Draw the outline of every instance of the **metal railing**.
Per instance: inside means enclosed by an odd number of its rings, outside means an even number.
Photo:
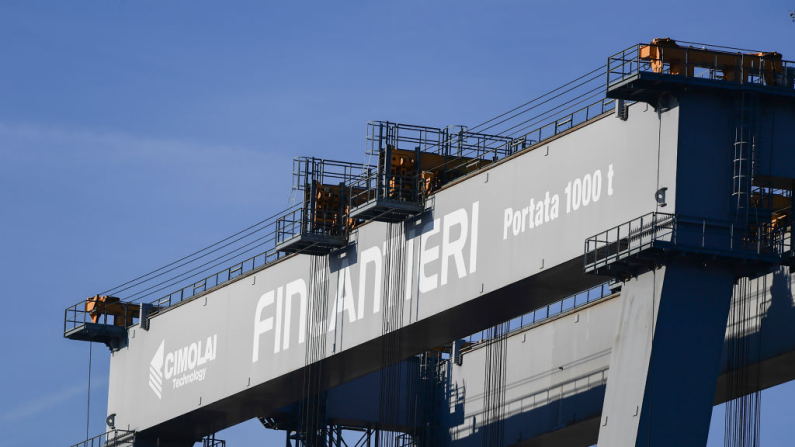
[[[368,154],[378,156],[378,168],[360,177],[354,178],[350,185],[350,194],[352,207],[381,198],[410,202],[416,202],[450,181],[472,174],[499,160],[509,157],[529,147],[535,146],[575,127],[614,111],[615,100],[603,98],[571,111],[575,107],[585,103],[589,97],[584,99],[576,98],[555,113],[532,122],[520,130],[533,129],[514,137],[468,132],[465,127],[455,126],[440,128],[375,121],[368,124]],[[444,158],[438,163],[423,163],[419,170],[405,175],[387,172],[386,165],[389,161],[383,155],[387,149],[407,151],[433,154]],[[441,171],[442,175],[431,180],[423,176],[422,171]],[[405,191],[417,191],[417,195],[411,195]]]
[[[614,111],[615,105],[615,99],[601,99],[592,103],[545,123],[522,135],[519,139],[524,139],[528,142],[527,147],[531,147],[543,142],[575,127]],[[630,105],[629,101],[624,104]]]
[[[774,53],[763,53],[747,54],[708,48],[683,47],[668,43],[660,44],[636,44],[608,58],[607,83],[608,88],[628,78],[644,73],[649,73],[732,82],[742,84],[756,84],[791,89],[795,88],[795,62],[781,60],[781,56]]]
[[[367,175],[354,179],[348,186],[348,193],[350,210],[375,200],[386,200],[399,203],[419,204],[423,202],[431,186],[422,182],[423,176],[419,163],[412,172],[392,172],[390,164],[393,148],[387,148],[376,154],[378,158],[378,168],[370,171]],[[419,151],[413,151],[416,157],[419,157]]]
[[[586,271],[594,271],[617,261],[628,258],[651,248],[676,249],[706,253],[722,256],[738,256],[748,258],[761,258],[772,259],[785,253],[791,251],[791,234],[783,229],[764,225],[752,226],[735,224],[734,222],[653,212],[611,228],[585,240],[584,261]]]
[[[214,433],[213,435],[202,438],[202,447],[224,447],[226,446],[226,442],[224,440],[216,439]]]
[[[337,211],[321,210],[319,209],[311,210],[306,207],[302,207],[290,211],[279,218],[276,224],[276,243],[280,244],[300,235],[308,234],[331,237],[347,238],[347,227],[344,223],[345,217],[344,213]]]
[[[498,159],[510,157],[525,149],[540,145],[549,139],[557,136],[587,122],[598,119],[614,111],[616,100],[611,98],[602,98],[594,102],[587,102],[594,96],[600,96],[604,92],[599,92],[594,95],[582,98],[576,98],[555,108],[556,112],[549,115],[543,113],[538,119],[531,122],[517,131],[518,135],[511,138],[508,151],[497,151]],[[479,154],[490,154],[493,147],[487,147],[478,151],[466,150],[461,154],[465,157],[474,157]],[[488,166],[487,163],[479,168]],[[526,128],[531,130],[525,132]]]
[[[293,159],[293,191],[305,191],[314,182],[320,185],[327,185],[350,184],[353,180],[367,175],[374,170],[375,167],[367,164],[348,162],[310,157],[297,157]]]
[[[159,299],[149,302],[161,310],[228,282],[237,278],[245,273],[261,267],[268,263],[277,260],[287,255],[273,249],[271,249],[265,252],[249,258],[214,274],[192,283]],[[276,231],[270,234],[272,237],[268,242],[275,244]],[[155,312],[149,315],[153,315],[157,312]]]
[[[246,250],[238,255],[247,253],[257,249],[262,250],[259,254],[252,256],[229,267],[187,285],[182,288],[151,302],[157,309],[161,310],[237,278],[248,272],[285,257],[288,255],[275,249],[279,236],[279,222],[282,217],[291,215],[297,210],[301,210],[300,205],[296,205],[268,221],[262,228],[267,233],[250,242],[251,246],[246,246]],[[226,261],[221,261],[193,275],[194,277],[203,272],[211,269]],[[192,277],[187,277],[177,282],[183,282]]]
[[[648,248],[656,241],[660,239],[671,240],[675,218],[674,214],[658,213],[649,213],[636,219],[626,222],[589,238],[585,242],[585,257],[584,261],[586,270],[600,268],[618,260],[634,255]]]
[[[377,156],[377,168],[355,182],[351,185],[351,201],[355,204],[365,203],[377,198],[416,203],[422,200],[422,196],[446,183],[516,151],[516,146],[513,138],[468,131],[465,126],[452,126],[445,128],[440,128],[380,121],[368,122],[367,147],[367,156]],[[415,169],[395,172],[391,168],[392,154],[414,154]],[[433,177],[423,175],[429,172],[435,172]]]
[[[196,253],[183,262],[157,275],[147,275],[117,288],[123,291],[129,290],[121,302],[104,304],[100,302],[90,312],[86,306],[91,299],[82,301],[65,309],[64,328],[65,333],[87,323],[95,323],[128,327],[137,322],[139,302],[151,304],[152,308],[148,315],[154,315],[169,307],[233,280],[251,271],[289,255],[275,249],[277,243],[279,219],[299,209],[300,204],[271,217],[248,229],[246,233],[234,240],[209,251]],[[134,313],[134,318],[126,318],[122,322],[109,311],[111,307],[125,315]],[[146,298],[177,286],[182,287],[155,300]],[[206,276],[201,276],[229,262],[236,262],[229,267]],[[199,264],[200,260],[223,249],[229,250]],[[239,260],[252,251],[259,254]],[[156,279],[170,272],[174,272],[166,279]],[[93,322],[91,314],[98,315]]]
[[[73,445],[70,447],[130,447],[134,445],[135,435],[135,431],[130,431],[114,429],[112,430],[79,443]]]
[[[605,385],[608,379],[609,367],[603,367],[595,371],[587,373],[556,383],[541,390],[518,396],[504,403],[505,413],[503,417],[507,419],[518,414],[525,413],[535,409],[593,389]],[[471,420],[473,425],[469,427],[465,424],[451,429],[450,434],[454,437],[479,429],[487,424],[483,408],[464,415],[464,420]],[[459,402],[448,397],[449,413],[454,413]],[[474,399],[481,396],[476,396],[468,399]]]
[[[368,123],[368,154],[374,155],[384,148],[388,146],[398,150],[415,151],[449,157],[460,157],[467,153],[503,154],[510,153],[508,146],[514,138],[469,131],[466,126],[450,126],[443,128],[404,124],[385,121],[373,121]]]
[[[89,298],[69,307],[65,309],[64,328],[64,334],[68,332],[90,323],[127,327],[136,323],[138,318],[139,305],[125,302],[115,302],[109,303]]]
[[[614,99],[601,99],[587,104],[593,96],[582,95],[557,105],[535,117],[512,127],[514,136],[490,135],[472,132],[462,127],[436,128],[379,122],[369,123],[368,142],[370,154],[378,154],[382,144],[391,143],[396,149],[428,152],[449,157],[439,165],[443,168],[446,162],[451,179],[477,172],[497,160],[512,156],[582,124],[611,113],[614,107]],[[276,245],[299,233],[303,225],[299,203],[263,223],[261,227],[232,242],[250,236],[249,242],[207,262],[199,264],[198,260],[219,249],[213,250],[166,271],[174,274],[163,281],[152,281],[164,274],[158,274],[121,290],[130,290],[123,299],[133,302],[138,301],[151,303],[156,309],[152,314],[218,286],[288,255],[275,249]],[[350,209],[378,198],[393,198],[399,201],[423,202],[426,196],[443,183],[433,184],[421,174],[393,175],[391,183],[379,176],[376,168],[368,164],[357,164],[308,158],[297,158],[294,165],[294,190],[302,190],[309,179],[315,177],[335,183],[340,179],[347,187],[347,208],[342,213],[346,226],[355,224],[346,215]],[[80,303],[67,309],[66,326],[81,324],[88,319]],[[182,287],[152,302],[150,297],[173,287]],[[200,276],[231,261],[236,264],[205,277]],[[259,253],[242,261],[237,261],[250,252]],[[335,233],[334,229],[321,229],[321,233]],[[407,194],[412,189],[417,196]]]
[[[562,299],[536,309],[532,311],[510,320],[509,325],[508,332],[501,336],[506,337],[535,325],[540,324],[550,319],[598,301],[612,295],[610,288],[612,282],[606,282],[597,286],[581,291]],[[465,352],[483,345],[492,338],[489,334],[489,330],[483,330],[464,338],[467,345],[461,352]]]

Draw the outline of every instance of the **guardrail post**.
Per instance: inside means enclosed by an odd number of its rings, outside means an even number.
[[[379,131],[376,156],[378,157],[376,161],[378,164],[376,168],[376,198],[381,197],[381,190],[384,186],[384,177],[386,174],[385,168],[386,170],[387,157],[389,156],[388,149],[388,143],[384,145],[384,137],[383,135],[384,127],[383,123],[379,123]],[[382,153],[384,157],[381,157]]]
[[[420,194],[421,173],[420,157],[421,155],[420,146],[415,147],[415,163],[416,167],[415,172],[415,179],[413,187],[413,199],[414,203],[419,202],[420,198],[419,194]]]
[[[742,53],[740,56],[740,76],[741,74],[739,81],[742,85],[745,81],[744,62],[744,58]]]
[[[391,157],[392,147],[387,143],[384,150],[383,165],[383,180],[379,173],[379,180],[383,182],[383,186],[385,190],[384,197],[388,199],[391,195],[390,187],[391,175]]]
[[[689,77],[690,68],[689,59],[689,49],[686,49],[685,52],[685,77]],[[695,77],[695,73],[694,71],[694,75]]]
[[[152,311],[154,306],[150,303],[141,303],[139,307],[139,324],[142,330],[149,331],[149,320],[148,316]]]

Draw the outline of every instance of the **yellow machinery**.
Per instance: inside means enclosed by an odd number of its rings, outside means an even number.
[[[770,210],[771,216],[771,228],[774,230],[781,229],[788,224],[791,211],[791,196],[780,193],[763,193],[757,192],[751,195],[751,206],[760,209]]]
[[[314,188],[305,188],[305,203],[312,203],[311,193],[315,195],[314,199],[315,209],[312,216],[311,229],[312,232],[330,232],[334,233],[338,228],[338,223],[341,216],[341,212],[345,212],[347,207],[342,204],[343,191],[344,185],[323,185],[318,181],[314,181]]]
[[[118,298],[109,296],[102,296],[96,295],[87,299],[85,303],[85,309],[90,316],[92,323],[101,323],[106,324],[104,316],[113,316],[113,326],[127,327],[133,323],[133,318],[139,317],[140,307],[138,304],[124,303]]]
[[[783,71],[782,55],[776,52],[742,53],[734,53],[680,46],[673,40],[669,38],[655,38],[650,45],[641,45],[639,52],[640,59],[650,61],[654,73],[663,73],[667,65],[669,69],[667,74],[691,77],[695,76],[695,67],[715,70],[720,72],[724,80],[732,82],[748,82],[750,76],[762,76],[765,84],[771,86],[776,85],[777,76]]]
[[[348,216],[351,205],[366,202],[368,196],[365,184],[354,185],[355,181],[366,177],[373,167],[368,165],[307,157],[297,157],[293,164],[294,190],[301,191],[302,203],[277,219],[276,226],[276,236],[277,250],[288,253],[303,252],[309,254],[325,254],[346,245],[348,233],[358,220],[352,219]]]
[[[350,204],[347,197],[349,187],[345,185],[334,185],[322,184],[318,181],[314,181],[314,188],[305,188],[305,203],[311,203],[310,195],[314,193],[314,214],[312,212],[310,232],[334,235],[344,235],[356,225],[356,219],[347,218],[350,206],[356,206],[366,201],[366,191],[361,188],[353,188]],[[344,227],[339,227],[342,218]]]
[[[425,210],[425,200],[429,195],[443,186],[512,153],[515,149],[516,143],[513,138],[472,132],[461,126],[438,128],[378,121],[368,122],[368,153],[378,155],[376,172],[368,170],[367,175],[356,179],[351,184],[351,216],[359,220],[374,220],[388,222],[400,222]]]
[[[419,192],[421,196],[426,196],[440,187],[446,182],[488,165],[492,161],[476,158],[457,156],[446,156],[430,152],[422,152],[420,156],[419,169],[417,165],[417,155],[415,151],[396,149],[391,149],[391,163],[389,184],[392,198],[408,197],[412,194],[414,186],[413,180],[419,171]]]

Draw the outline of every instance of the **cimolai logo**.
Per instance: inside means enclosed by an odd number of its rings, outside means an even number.
[[[165,339],[161,342],[152,359],[149,366],[149,386],[158,398],[162,399],[164,384],[168,386],[170,381],[171,388],[176,389],[191,383],[203,381],[206,376],[206,364],[216,359],[217,351],[217,333],[204,339],[167,353]]]

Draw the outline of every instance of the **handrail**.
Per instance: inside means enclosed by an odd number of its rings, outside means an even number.
[[[495,161],[513,156],[521,151],[537,146],[545,141],[584,123],[597,119],[613,111],[614,100],[604,98],[573,111],[569,111],[583,102],[583,97],[578,97],[539,115],[539,120],[524,127],[538,126],[518,136],[492,135],[468,131],[466,127],[432,128],[421,126],[401,125],[400,131],[388,137],[401,142],[403,150],[418,145],[423,149],[450,154],[447,165],[451,171],[459,170],[457,175],[447,181],[466,177],[479,171]],[[155,309],[150,315],[218,286],[289,255],[274,248],[300,231],[301,215],[306,213],[299,208],[304,204],[297,204],[271,219],[244,237],[257,237],[253,233],[268,232],[217,258],[193,268],[194,264],[179,270],[172,268],[175,276],[150,286],[151,280],[140,281],[141,286],[131,290],[125,299],[131,302],[139,301],[146,302],[148,296],[181,283],[182,288],[149,302]],[[375,197],[374,189],[378,183],[376,169],[369,165],[299,157],[296,161],[295,177],[296,189],[301,189],[307,178],[300,168],[311,162],[320,162],[324,164],[321,174],[337,179],[341,179],[347,188],[348,209],[342,213],[347,214],[350,209],[370,201]],[[65,318],[65,326],[85,323],[86,317],[75,317],[82,302],[66,310],[74,318]],[[404,193],[401,184],[418,180],[411,175],[395,177],[399,193],[394,196],[400,199]],[[233,266],[202,278],[201,274],[225,262],[234,262]],[[421,188],[416,188],[422,201],[431,191],[430,184],[423,178]],[[372,144],[383,139],[371,131],[367,138]],[[260,248],[259,253],[242,261],[238,260],[241,256]],[[377,124],[399,125],[394,123],[372,122],[371,129]],[[176,267],[192,263],[204,255]]]
[[[517,413],[528,411],[550,403],[606,384],[608,376],[609,366],[608,366],[567,379],[526,395],[517,396],[505,402],[504,405],[507,410],[505,417],[510,417]],[[486,410],[480,409],[464,415],[464,419],[472,419],[474,427],[461,426],[454,428],[451,434],[455,435],[462,431],[468,431],[482,427],[488,423],[484,417],[480,417]],[[449,403],[451,412],[455,410],[456,401],[452,399]]]
[[[430,153],[447,156],[444,162],[431,168],[450,172],[465,171],[453,178],[446,179],[434,188],[426,188],[420,192],[428,195],[449,181],[473,175],[493,162],[510,157],[528,148],[534,147],[575,127],[597,119],[614,111],[615,99],[600,98],[598,101],[544,122],[537,127],[518,136],[504,136],[473,133],[462,131],[455,134],[446,134],[444,129],[377,121],[369,123],[372,130],[377,125],[389,128],[368,131],[369,153],[374,155],[380,153],[380,142],[394,142],[393,148],[404,150],[429,149]],[[376,199],[389,197],[386,191],[382,191],[387,185],[384,169],[378,169],[353,181],[349,187],[352,208]],[[400,131],[406,129],[418,135],[401,136]],[[467,138],[474,138],[478,143],[469,143]],[[570,105],[560,111],[568,111],[572,106]],[[416,179],[414,175],[409,177],[408,181]]]
[[[642,73],[704,79],[741,84],[753,84],[779,88],[791,89],[795,88],[795,62],[782,60],[779,53],[741,53],[709,48],[682,47],[671,41],[660,41],[656,43],[643,43],[632,46],[609,57],[607,67],[607,88]]]
[[[242,261],[237,262],[233,265],[225,269],[193,282],[184,287],[151,302],[159,311],[187,299],[240,277],[246,273],[287,256],[288,255],[275,249],[279,241],[280,230],[286,235],[287,229],[280,227],[280,223],[286,216],[290,216],[301,209],[300,204],[291,207],[271,220],[264,228],[272,228],[271,231],[251,242],[256,244],[241,254],[263,246],[267,248],[263,251]],[[149,315],[154,315],[156,311]]]
[[[613,282],[606,282],[594,287],[573,294],[524,314],[509,321],[509,329],[507,333],[501,335],[501,337],[507,337],[533,326],[547,321],[552,318],[596,302],[613,295],[610,287]],[[492,339],[488,335],[488,330],[483,330],[464,338],[467,345],[462,349],[461,353],[484,346],[486,342]]]
[[[752,227],[722,220],[657,212],[651,212],[606,230],[586,239],[584,253],[584,263],[585,271],[594,271],[617,261],[636,255],[642,251],[656,247],[693,251],[707,252],[718,255],[766,258],[775,258],[786,254],[792,250],[791,235],[785,229],[762,225]]]
[[[135,437],[135,432],[126,430],[114,429],[105,433],[98,435],[79,443],[73,445],[70,447],[129,447],[133,446]]]
[[[134,324],[138,317],[139,305],[127,302],[123,302],[115,298],[111,298],[111,301],[105,301],[103,297],[96,296],[82,301],[65,309],[64,328],[64,334],[72,330],[76,329],[89,323],[123,327],[127,327]]]

